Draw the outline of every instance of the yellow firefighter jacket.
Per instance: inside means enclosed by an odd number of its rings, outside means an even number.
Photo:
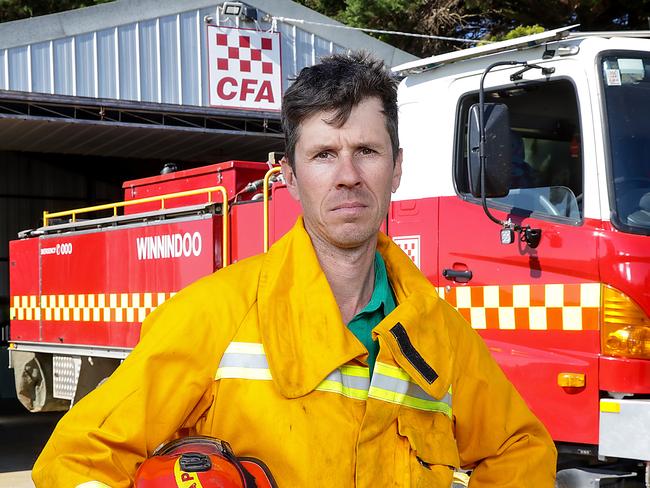
[[[209,435],[229,441],[237,455],[258,457],[268,465],[280,487],[450,487],[455,468],[474,468],[470,487],[553,487],[556,453],[551,439],[491,357],[484,343],[455,310],[437,296],[435,289],[400,249],[381,233],[378,244],[399,306],[372,330],[381,345],[372,379],[365,364],[367,351],[342,322],[340,312],[301,221],[265,254],[241,261],[196,282],[154,311],[144,322],[141,341],[108,381],[79,402],[60,422],[33,468],[33,477],[37,487],[130,487],[137,467],[160,444],[181,432]]]

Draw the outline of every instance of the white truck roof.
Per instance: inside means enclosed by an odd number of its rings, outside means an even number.
[[[545,43],[570,38],[597,37],[650,37],[650,31],[619,31],[597,32],[568,32],[580,24],[577,24],[509,40],[491,43],[479,46],[437,55],[396,66],[392,69],[394,73],[403,76],[428,71],[440,66],[460,61],[498,53],[502,52],[529,49]]]

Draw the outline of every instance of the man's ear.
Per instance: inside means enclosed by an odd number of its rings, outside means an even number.
[[[300,201],[297,181],[295,173],[285,155],[280,161],[283,177],[288,190],[290,194],[296,201]]]
[[[395,159],[392,179],[391,184],[391,188],[392,194],[396,192],[400,185],[402,173],[402,168],[403,152],[401,147],[398,151],[397,157]]]

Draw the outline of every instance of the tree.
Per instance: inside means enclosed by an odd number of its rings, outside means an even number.
[[[496,35],[502,35],[519,25],[529,25],[538,24],[546,29],[550,29],[573,24],[580,24],[580,30],[584,31],[629,30],[645,30],[649,29],[650,5],[650,0],[639,0],[624,2],[617,0],[561,0],[557,1],[519,0],[470,0],[464,3],[468,11],[476,15],[486,16],[490,20],[491,34]]]
[[[486,42],[494,42],[498,41],[514,39],[520,37],[531,35],[543,32],[546,30],[537,24],[531,26],[519,26],[509,31],[505,34],[501,35],[489,35],[484,38]]]
[[[472,40],[501,40],[511,31],[514,36],[580,23],[580,30],[586,31],[599,30],[637,30],[650,28],[650,0],[638,0],[626,2],[613,0],[386,0],[296,0],[300,3],[351,26],[387,30],[392,30]],[[381,39],[402,49],[422,57],[465,47],[467,43],[389,35],[376,35]]]
[[[114,0],[0,0],[0,22],[12,21],[30,17],[43,15],[109,2]]]
[[[417,33],[437,36],[458,37],[455,31],[457,27],[464,24],[466,15],[463,8],[463,2],[459,0],[349,0],[345,10],[339,14],[339,19],[348,25],[359,27]],[[425,56],[431,53],[449,49],[448,42],[435,39],[428,39],[391,35],[380,35],[381,39],[406,51],[411,52],[419,56]]]

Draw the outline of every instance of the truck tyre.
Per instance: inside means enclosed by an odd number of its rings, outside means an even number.
[[[29,412],[62,411],[68,410],[70,404],[68,400],[53,398],[52,356],[46,354],[18,351],[12,351],[12,367],[13,365],[17,397]]]

